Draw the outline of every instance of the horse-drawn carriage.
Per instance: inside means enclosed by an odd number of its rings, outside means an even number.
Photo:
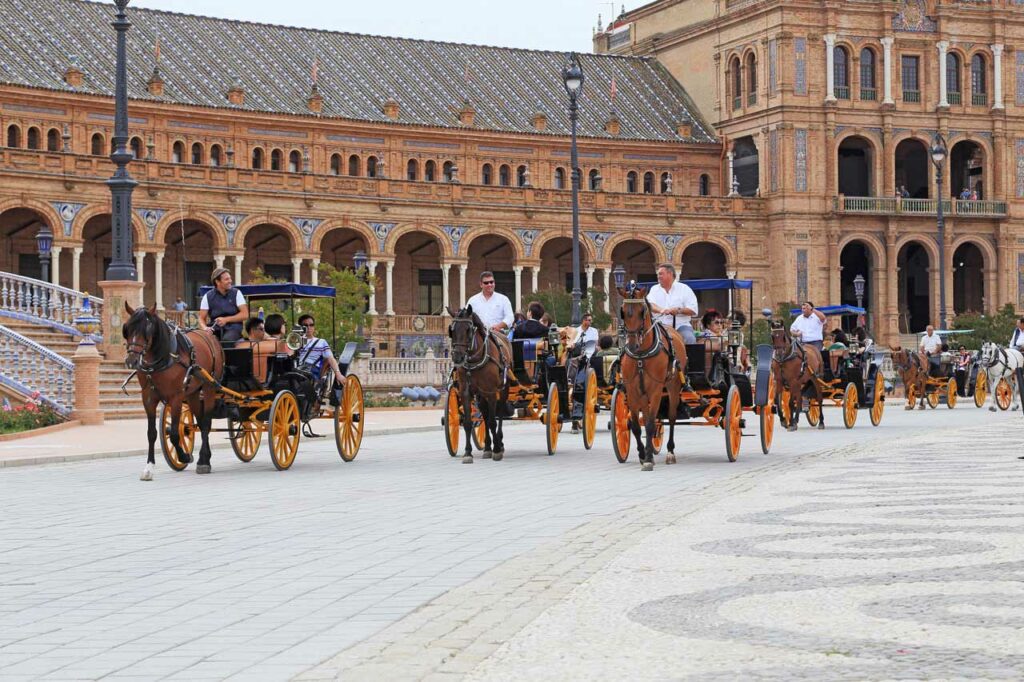
[[[245,463],[254,460],[266,431],[272,464],[279,470],[288,469],[295,460],[301,435],[317,437],[311,427],[315,419],[332,420],[336,446],[342,461],[352,461],[359,452],[364,426],[364,395],[358,376],[347,373],[358,345],[348,342],[338,358],[339,367],[345,379],[343,385],[336,385],[334,373],[325,365],[317,376],[299,361],[298,352],[303,346],[302,333],[291,331],[285,341],[288,352],[271,352],[261,356],[261,348],[244,343],[223,348],[223,376],[219,381],[205,368],[194,364],[189,368],[186,383],[193,377],[204,383],[203,391],[214,391],[217,398],[212,414],[212,419],[227,419],[226,428],[209,429],[215,432],[227,432],[236,457]],[[177,427],[179,444],[188,458],[183,462],[172,443],[173,414],[169,404],[163,404],[160,417],[160,440],[165,460],[172,469],[179,472],[187,467],[200,426],[188,402],[183,402]],[[296,300],[335,298],[335,288],[282,283],[236,286],[250,304],[257,301],[290,300],[293,316]]]
[[[806,383],[803,392],[808,422],[811,426],[818,426],[822,419],[822,407],[831,405],[842,409],[844,427],[849,429],[855,426],[860,409],[868,410],[872,425],[877,426],[881,423],[885,404],[884,376],[881,371],[883,356],[879,350],[863,347],[853,340],[846,350],[831,350],[825,349],[821,351],[822,363],[821,371],[814,376],[814,385]],[[773,331],[773,341],[776,351],[776,363],[780,362],[779,353],[788,354],[788,359],[795,355],[795,348],[787,330],[779,328]],[[783,386],[777,395],[777,407],[782,425],[789,428],[792,418],[792,402],[789,387]],[[848,305],[816,307],[827,317],[853,315],[864,315],[866,311],[862,308]],[[801,314],[801,309],[793,309],[792,314]]]

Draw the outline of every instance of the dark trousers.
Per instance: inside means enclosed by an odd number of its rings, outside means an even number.
[[[814,347],[821,352],[823,349],[823,340],[818,340],[814,341],[808,341],[804,343]]]

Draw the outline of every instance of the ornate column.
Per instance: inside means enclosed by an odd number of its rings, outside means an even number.
[[[514,287],[515,297],[513,303],[513,307],[515,311],[519,311],[522,307],[522,278],[523,266],[517,266],[513,266],[514,278]]]
[[[896,232],[890,228],[886,236],[886,301],[882,310],[887,311],[883,314],[886,322],[886,336],[891,341],[895,341],[899,332],[899,291],[898,251],[896,245]],[[882,320],[882,314],[878,318]]]
[[[72,256],[72,289],[80,292],[80,261],[83,251],[83,247],[79,246],[73,247]]]
[[[823,36],[826,46],[826,91],[825,102],[836,102],[834,82],[834,53],[836,34],[827,34]]]
[[[880,42],[883,44],[883,79],[884,93],[883,104],[894,104],[892,93],[892,48],[894,40],[892,37],[883,37]]]
[[[244,256],[240,254],[233,255],[234,271],[234,281],[237,285],[242,283],[242,267]]]
[[[451,264],[447,263],[441,263],[442,283],[442,316],[449,316],[448,310],[447,310],[450,304],[449,281],[449,277]]]
[[[320,264],[320,258],[315,258],[311,260],[311,284],[315,286],[318,285],[318,274],[319,276],[318,268]]]
[[[949,106],[947,91],[948,88],[946,66],[947,53],[949,45],[948,41],[939,41],[936,45],[938,52],[939,97],[938,107],[943,108],[948,108]]]
[[[396,315],[393,308],[393,277],[394,261],[390,260],[385,262],[386,268],[386,315],[392,316]]]
[[[301,283],[301,275],[302,257],[293,257],[291,261],[293,268],[293,283]]]
[[[223,268],[225,259],[225,254],[221,253],[214,253],[215,268]]]
[[[531,266],[531,289],[532,293],[536,294],[539,288],[539,266]]]
[[[467,299],[466,294],[466,275],[468,268],[468,263],[459,264],[459,269],[460,273],[459,278],[459,290],[460,306],[465,304]]]
[[[1004,48],[1004,44],[994,44],[990,46],[992,51],[994,60],[994,98],[993,109],[1004,109],[1003,94],[1002,55]]]
[[[604,304],[605,312],[610,314],[611,310],[611,302],[612,294],[610,288],[610,283],[611,269],[607,266],[602,268],[604,284],[605,300]]]
[[[157,309],[164,310],[163,293],[163,278],[162,265],[164,257],[164,252],[155,252],[155,298]]]
[[[728,189],[727,196],[737,196],[734,169],[734,153],[730,150],[727,154],[727,187]]]
[[[584,292],[593,288],[593,279],[594,273],[596,268],[592,265],[588,265],[585,269],[585,277]]]
[[[998,308],[997,301],[997,289],[998,285],[997,278],[997,268],[995,263],[982,269],[982,273],[984,280],[984,300],[983,304],[984,312],[991,314],[996,312]]]
[[[59,246],[52,246],[51,250],[52,260],[50,276],[51,274],[51,283],[60,286],[60,256],[63,248]]]
[[[838,232],[829,231],[828,238],[828,282],[829,300],[837,302],[841,300],[841,284],[842,270],[839,245],[838,244]]]
[[[135,254],[135,267],[138,274],[140,280],[144,278],[144,268],[146,252],[142,250],[136,250],[134,256]]]
[[[371,315],[378,315],[376,307],[376,283],[375,280],[370,289],[369,300],[368,299],[369,313]],[[367,265],[369,274],[375,279],[376,277],[377,260],[369,260]]]

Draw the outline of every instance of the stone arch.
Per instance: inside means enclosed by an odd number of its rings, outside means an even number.
[[[109,205],[94,205],[83,207],[76,216],[72,225],[71,241],[83,242],[83,235],[85,226],[89,220],[98,215],[111,214],[111,209]],[[133,209],[132,214],[132,224],[134,232],[133,244],[137,247],[143,245],[150,245],[142,218]],[[62,226],[62,222],[57,224]]]
[[[913,233],[904,235],[898,239],[895,246],[895,250],[897,254],[906,246],[910,243],[914,242],[918,243],[926,250],[931,264],[938,263],[938,248],[932,235],[917,233]],[[934,265],[929,266],[934,268]]]
[[[305,249],[302,236],[294,222],[287,218],[265,214],[261,214],[248,217],[241,222],[236,231],[234,242],[235,248],[242,248],[244,244],[247,233],[255,227],[266,224],[281,228],[287,233],[292,247],[292,254],[302,253]]]
[[[571,239],[571,230],[565,230],[546,228],[542,228],[534,241],[531,252],[531,257],[538,260],[541,250],[547,242],[553,239],[561,237],[566,237]],[[581,258],[585,258],[589,262],[597,263],[597,259],[594,247],[590,239],[581,233],[580,240]],[[607,253],[607,244],[604,251]]]
[[[631,231],[629,232],[621,232],[613,234],[607,241],[604,246],[603,252],[606,258],[610,259],[616,247],[622,243],[628,241],[640,241],[648,244],[652,249],[655,259],[659,263],[665,261],[667,256],[664,245],[652,235],[638,231]],[[612,268],[617,264],[611,263]]]
[[[879,166],[880,156],[878,152],[880,145],[873,135],[859,130],[853,130],[837,138],[834,144],[833,155],[835,162],[835,176],[838,193],[850,196],[879,196],[878,180],[881,175]]]
[[[683,254],[686,249],[695,244],[702,242],[706,242],[711,243],[719,247],[725,255],[727,269],[733,270],[737,269],[738,257],[736,247],[728,240],[716,235],[684,237],[676,247],[671,255],[671,262],[676,263],[681,263]]]
[[[418,232],[432,235],[438,242],[442,259],[453,257],[451,241],[448,236],[437,226],[427,224],[407,223],[396,226],[388,236],[385,242],[384,255],[393,257],[395,253],[395,248],[398,241],[403,235]]]
[[[921,137],[910,133],[898,140],[894,140],[892,156],[894,185],[905,187],[911,198],[932,198],[932,162],[929,154],[930,146],[930,141],[921,139]]]
[[[221,221],[211,214],[204,211],[197,211],[189,209],[171,211],[164,215],[155,227],[153,243],[159,246],[164,244],[168,230],[174,229],[182,219],[189,220],[203,224],[208,227],[214,238],[214,249],[223,250],[227,248],[227,238]]]
[[[41,260],[39,256],[36,238],[44,226],[51,230],[58,240],[63,234],[62,222],[54,223],[53,210],[46,210],[39,202],[12,200],[0,202],[0,270],[11,272],[37,279],[43,276]]]
[[[840,254],[844,248],[854,241],[862,242],[868,249],[872,258],[876,268],[884,270],[886,266],[886,252],[885,245],[876,237],[868,233],[860,232],[856,232],[843,235],[838,244]]]
[[[897,307],[900,323],[900,331],[904,333],[916,333],[924,330],[927,325],[935,323],[934,317],[934,302],[937,296],[934,273],[938,262],[937,251],[934,241],[930,236],[908,235],[898,241],[896,249],[897,257]]]
[[[856,279],[858,275],[865,277],[864,290],[861,302],[868,312],[869,327],[874,326],[869,322],[873,318],[877,318],[881,307],[881,293],[886,283],[883,278],[886,272],[885,265],[884,249],[880,249],[877,240],[868,235],[846,235],[838,246],[839,261],[837,264],[840,271],[831,273],[831,277],[838,277],[838,300],[828,300],[829,305],[839,303],[853,305],[858,303],[856,292]],[[844,329],[851,332],[857,325],[858,321],[857,317],[845,317],[839,321]]]
[[[379,241],[371,228],[365,223],[361,221],[339,218],[326,221],[317,228],[312,237],[310,252],[320,253],[322,249],[322,242],[329,233],[337,229],[349,229],[359,233],[366,243],[368,256],[375,259],[379,258],[383,255],[379,250]]]
[[[6,200],[0,201],[0,214],[11,210],[20,208],[31,210],[35,212],[45,219],[55,236],[55,244],[67,239],[64,235],[63,221],[60,217],[55,208],[50,204],[30,198],[12,198]]]
[[[958,198],[961,191],[964,187],[970,190],[978,190],[979,199],[991,198],[992,194],[991,171],[993,157],[990,149],[984,140],[970,135],[964,135],[948,142],[949,152],[947,167],[949,171],[949,180],[947,190],[949,197]],[[971,173],[970,161],[976,149],[981,155],[980,172]]]
[[[471,228],[460,244],[460,255],[464,257],[468,257],[470,247],[473,242],[482,237],[489,236],[499,236],[506,240],[510,245],[513,252],[514,264],[520,264],[525,260],[525,256],[521,241],[516,234],[507,228],[499,226],[489,226],[486,228]]]
[[[954,240],[951,244],[950,258],[960,246],[970,243],[979,249],[984,259],[984,266],[986,270],[998,267],[998,257],[995,249],[989,241],[984,239],[980,239],[977,235],[961,235]]]

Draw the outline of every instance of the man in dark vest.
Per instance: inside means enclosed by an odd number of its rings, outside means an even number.
[[[214,288],[203,296],[200,305],[199,320],[200,328],[209,331],[219,337],[221,344],[232,344],[241,338],[243,323],[249,316],[249,308],[241,292],[234,288],[231,276],[226,268],[215,268],[211,278]]]

